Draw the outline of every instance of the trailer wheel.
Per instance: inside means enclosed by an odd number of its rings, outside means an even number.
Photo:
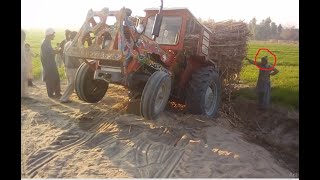
[[[75,83],[75,90],[78,97],[83,101],[90,103],[95,103],[101,100],[105,95],[108,88],[108,83],[104,81],[100,80],[95,80],[93,79],[94,75],[94,71],[90,68],[88,64],[84,63],[82,63],[78,69],[76,74]]]
[[[193,73],[186,90],[186,102],[187,108],[191,114],[200,114],[205,115],[208,117],[213,117],[217,114],[219,107],[221,96],[221,83],[219,77],[219,75],[215,72],[213,66],[204,67]]]
[[[146,119],[150,120],[154,120],[158,117],[161,112],[163,112],[167,104],[170,95],[171,89],[171,80],[170,76],[166,73],[162,71],[155,71],[149,78],[144,88],[142,93],[140,107],[141,115]]]

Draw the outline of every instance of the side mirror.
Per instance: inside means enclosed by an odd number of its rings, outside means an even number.
[[[152,30],[153,40],[155,40],[155,38],[159,36],[161,25],[163,16],[160,14],[156,14],[155,19]]]

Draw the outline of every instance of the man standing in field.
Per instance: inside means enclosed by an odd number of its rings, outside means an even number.
[[[32,58],[39,56],[37,55],[39,54],[35,54],[32,52],[30,44],[26,43],[25,45],[26,61],[27,77],[28,82],[28,86],[33,86],[33,81],[32,83],[33,77],[33,62]]]
[[[26,98],[27,96],[26,90],[27,86],[27,76],[26,65],[26,61],[25,44],[26,34],[22,29],[21,31],[21,98]]]
[[[62,56],[60,53],[59,51],[59,53],[55,55],[55,60],[58,67],[59,68],[61,68],[63,63]],[[60,43],[57,43],[56,49],[58,48],[62,48],[60,46]]]
[[[81,63],[80,62],[78,58],[65,55],[66,50],[71,46],[73,40],[77,33],[78,32],[74,31],[70,33],[70,39],[65,45],[64,50],[65,64],[67,80],[68,85],[64,93],[60,99],[61,104],[62,103],[66,103],[70,102],[69,98],[74,91],[75,87],[75,78],[77,70]]]
[[[54,96],[59,97],[61,97],[60,91],[60,79],[57,67],[55,60],[55,54],[59,53],[59,49],[53,49],[51,45],[51,41],[53,40],[55,36],[55,32],[52,28],[48,28],[45,32],[45,38],[43,41],[41,45],[41,53],[40,51],[41,57],[41,61],[43,69],[43,79],[46,83],[46,85],[48,97],[53,98]]]
[[[268,107],[270,103],[271,90],[270,75],[273,76],[279,73],[279,72],[274,66],[272,69],[268,70],[264,70],[260,69],[257,83],[256,88],[258,99],[259,108],[263,109],[268,108]],[[268,58],[269,57],[265,56],[261,58],[261,62],[258,62],[259,67],[264,68],[271,68],[272,66],[268,64]],[[250,64],[254,64],[254,61],[250,59],[246,58]]]
[[[64,48],[66,43],[70,40],[70,37],[71,31],[67,29],[65,31],[65,39],[60,42],[59,45],[60,48],[59,55],[62,59],[63,63],[65,63],[64,52]]]

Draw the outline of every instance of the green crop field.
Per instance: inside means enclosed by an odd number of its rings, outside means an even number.
[[[43,31],[39,30],[35,30],[29,29],[31,30],[26,30],[26,43],[29,43],[31,46],[31,50],[35,53],[40,55],[40,47],[42,42],[44,38],[44,29]],[[34,58],[33,59],[33,71],[34,79],[40,79],[41,75],[41,63],[39,55],[38,57]],[[54,48],[56,47],[56,43],[61,42],[64,38],[64,31],[62,30],[57,30],[55,39],[52,42],[52,47]],[[65,77],[64,68],[62,67],[63,68],[59,68],[59,73],[61,78],[64,79]]]
[[[279,104],[290,106],[297,108],[299,107],[299,44],[282,44],[262,42],[249,42],[248,51],[248,58],[254,59],[255,55],[259,48],[268,48],[271,52],[275,54],[277,58],[276,68],[281,72],[272,78],[271,76],[272,90],[272,102]],[[241,81],[249,86],[248,88],[243,88],[236,92],[235,95],[239,95],[251,99],[255,99],[256,97],[254,92],[254,88],[257,80],[259,69],[254,65],[250,65],[245,61],[240,75]],[[30,44],[31,48],[34,53],[40,54],[40,46],[42,41],[44,37],[44,32],[40,30],[26,30],[27,35],[26,42]],[[35,79],[39,79],[41,72],[41,66],[40,57],[35,57],[33,63],[33,73]],[[61,42],[64,38],[64,30],[57,30],[56,36],[52,43],[52,46],[55,47],[57,42]],[[265,55],[269,55],[269,63],[273,64],[273,56],[265,51],[260,51],[258,58],[260,58]],[[63,80],[65,78],[64,69],[60,68],[59,70],[60,76]]]
[[[275,103],[290,106],[295,108],[299,108],[299,45],[295,44],[283,43],[283,44],[263,42],[249,42],[247,57],[253,60],[259,48],[265,48],[269,49],[272,53],[276,55],[276,67],[280,72],[276,75],[271,77],[271,83],[272,87],[271,94],[272,102]],[[245,61],[241,72],[240,77],[244,84],[249,85],[249,88],[243,88],[238,91],[235,95],[242,95],[248,98],[252,99],[256,98],[254,91],[255,86],[257,81],[259,70],[255,65],[252,65]],[[261,56],[267,55],[269,58],[269,64],[274,64],[274,58],[271,54],[266,51],[260,51],[256,60],[260,60]]]

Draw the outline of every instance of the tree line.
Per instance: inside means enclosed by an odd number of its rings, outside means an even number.
[[[248,27],[252,34],[251,39],[256,40],[269,40],[271,39],[284,40],[299,41],[299,29],[295,28],[294,26],[285,28],[280,24],[278,26],[274,21],[273,23],[270,17],[263,19],[258,25],[255,17],[249,22]]]
[[[278,25],[274,22],[272,21],[270,17],[267,18],[262,20],[259,24],[257,24],[257,20],[255,17],[248,23],[248,27],[252,35],[250,38],[253,40],[272,40],[270,39],[280,40],[299,41],[299,29],[295,28],[294,26],[290,27],[284,27],[280,24]],[[202,23],[203,22],[210,23],[214,23],[216,22],[212,19],[203,20],[200,18],[197,19]]]

